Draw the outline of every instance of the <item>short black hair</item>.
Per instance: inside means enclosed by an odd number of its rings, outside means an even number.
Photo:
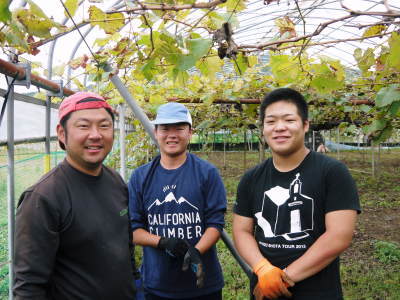
[[[190,130],[192,127],[190,123],[184,122],[180,122],[178,123],[162,124],[155,124],[155,129],[157,130],[159,125],[179,125],[177,126],[184,125],[188,125]]]
[[[70,118],[72,114],[75,111],[73,111],[64,116],[60,122],[60,124],[64,130],[65,134],[65,138],[67,138],[67,122]],[[113,112],[108,108],[104,108],[110,115],[112,119],[113,126],[114,126],[115,116]],[[65,150],[65,145],[59,139],[59,144],[62,149]]]
[[[308,120],[308,105],[305,99],[302,94],[295,90],[290,88],[278,88],[265,95],[261,103],[260,108],[260,112],[259,110],[260,116],[261,126],[263,126],[265,115],[265,111],[268,106],[276,102],[281,101],[285,101],[294,104],[297,108],[299,114],[303,122],[303,123]]]

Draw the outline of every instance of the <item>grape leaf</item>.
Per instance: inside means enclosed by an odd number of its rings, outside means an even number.
[[[66,0],[64,4],[66,4],[65,5],[72,17],[74,16],[79,5],[78,0]],[[68,12],[64,12],[65,16],[68,17],[69,17],[67,13]]]
[[[399,85],[392,85],[387,87],[381,88],[378,92],[376,96],[375,102],[377,107],[382,107],[390,105],[395,101],[399,101],[400,99],[400,89]]]
[[[117,13],[107,14],[105,13],[97,7],[93,5],[89,7],[89,16],[90,22],[92,26],[96,26],[97,25],[107,33],[112,34],[116,32],[124,26],[125,22],[124,15],[121,13]]]
[[[9,9],[9,4],[7,0],[3,0],[1,1],[0,2],[0,21],[4,23],[5,23],[10,20],[11,20],[11,13]]]

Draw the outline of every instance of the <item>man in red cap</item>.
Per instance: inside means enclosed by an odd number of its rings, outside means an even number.
[[[90,92],[79,92],[65,99],[59,109],[59,123],[56,128],[60,145],[66,152],[66,159],[21,195],[16,216],[15,257],[14,265],[15,273],[14,291],[15,299],[122,299],[135,299],[134,280],[134,265],[127,210],[127,188],[121,177],[113,170],[103,165],[104,160],[110,151],[113,143],[114,117],[112,107],[100,96]]]

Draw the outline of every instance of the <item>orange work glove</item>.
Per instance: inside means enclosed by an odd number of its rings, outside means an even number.
[[[294,282],[288,277],[284,271],[272,265],[267,259],[264,258],[258,262],[253,269],[258,278],[258,283],[256,287],[258,286],[264,296],[270,299],[275,299],[283,295],[287,297],[292,297],[292,295],[287,288],[289,286],[293,286]]]
[[[254,299],[257,300],[263,300],[264,298],[264,296],[259,286],[259,284],[257,284],[254,289],[253,291]]]

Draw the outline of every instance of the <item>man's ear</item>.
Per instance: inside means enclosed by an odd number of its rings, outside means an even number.
[[[65,134],[65,130],[59,123],[56,128],[58,139],[60,141],[65,145],[66,136]]]
[[[308,132],[310,127],[310,123],[309,120],[305,120],[303,123],[303,127],[305,132]]]

